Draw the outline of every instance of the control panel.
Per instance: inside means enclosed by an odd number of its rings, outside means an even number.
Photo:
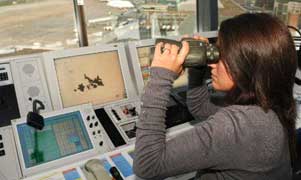
[[[133,142],[131,141],[135,140],[136,134],[136,121],[138,120],[138,116],[140,112],[140,100],[138,99],[132,99],[134,100],[129,100],[125,102],[119,103],[114,104],[105,106],[104,108],[108,115],[120,132],[122,136],[126,141],[128,143]]]
[[[89,133],[92,138],[92,140],[98,151],[100,153],[108,152],[110,150],[114,149],[114,146],[111,141],[106,132],[99,121],[92,107],[93,106],[85,106],[82,111],[82,114],[87,127]]]
[[[8,85],[13,84],[12,76],[11,73],[10,66],[7,62],[7,64],[0,64],[0,86]]]
[[[91,104],[83,104],[85,105],[76,106],[55,111],[40,114],[44,117],[44,127],[41,129],[36,129],[33,127],[28,125],[25,117],[18,119],[12,120],[12,126],[16,143],[16,148],[18,153],[22,175],[22,177],[26,177],[69,164],[94,156],[98,154],[102,154],[111,150],[114,148],[110,140],[95,114]]]
[[[126,63],[121,65],[121,80],[125,80],[116,89],[124,88],[124,98],[119,97],[104,103],[92,103],[97,95],[88,96],[82,93],[81,98],[88,98],[88,100],[68,106],[54,106],[54,104],[60,104],[53,99],[60,99],[61,93],[49,94],[54,90],[60,90],[64,87],[72,88],[70,92],[79,92],[66,82],[73,81],[78,85],[84,85],[76,78],[66,78],[62,87],[52,85],[58,81],[55,65],[60,66],[59,62],[69,62],[69,56],[78,55],[75,60],[86,55],[96,61],[100,58],[94,58],[94,51],[98,52],[96,47],[90,52],[79,49],[70,50],[52,57],[52,66],[53,70],[49,71],[50,66],[44,64],[44,56],[40,54],[25,56],[13,57],[0,64],[0,109],[0,180],[15,180],[23,178],[27,180],[44,179],[58,179],[62,180],[79,179],[96,180],[91,177],[105,177],[103,173],[99,176],[99,172],[107,173],[110,180],[114,172],[124,179],[136,179],[132,169],[134,144],[136,137],[136,125],[141,109],[141,102],[136,91],[125,84],[132,84],[131,79],[137,75],[127,73],[129,67]],[[185,108],[185,91],[178,91],[172,93],[167,112],[166,124],[169,132],[173,126],[183,123],[183,119],[187,120],[191,119]],[[39,113],[44,117],[45,128],[39,131],[28,125],[26,117],[27,113],[33,110],[33,100],[40,100],[46,108]],[[88,87],[90,92],[104,88],[103,86],[96,88]],[[65,73],[70,73],[64,68],[73,65],[69,64],[60,69]],[[111,53],[104,51],[106,55],[115,56],[117,52]],[[93,79],[87,78],[85,73],[86,80],[93,84]],[[108,76],[112,82],[117,79],[113,76]],[[108,89],[98,96],[107,95]],[[66,91],[71,99],[78,99],[71,95]],[[85,72],[90,73],[91,68],[87,68]],[[51,77],[48,82],[45,73]],[[82,104],[82,102],[91,102],[92,104]],[[86,65],[86,61],[83,61],[82,65]],[[117,151],[109,152],[117,148]],[[95,67],[93,63],[91,67]]]
[[[12,76],[10,64],[7,62],[0,64],[0,115],[1,118],[0,123],[0,127],[7,126],[11,125],[11,120],[15,118],[19,118],[20,116],[19,108],[18,107],[18,103],[15,90],[15,85]]]
[[[120,149],[108,152],[102,155],[93,157],[76,163],[72,164],[53,170],[45,172],[29,177],[23,180],[25,180],[72,180],[110,180],[114,179],[119,180],[138,180],[142,179],[136,176],[133,171],[134,145],[129,145]],[[168,180],[184,180],[193,179],[195,176],[195,172],[185,174],[165,179]]]
[[[52,106],[47,85],[45,76],[43,70],[41,55],[33,55],[31,56],[24,56],[16,58],[11,60],[12,73],[15,83],[16,92],[21,116],[26,116],[28,112],[33,111],[33,100],[37,100],[41,101],[44,105],[45,109],[40,112],[47,112],[52,110]]]
[[[81,180],[79,179],[86,180],[110,180],[114,179],[119,180],[123,179],[124,180],[134,180],[138,178],[134,174],[132,169],[133,161],[133,150],[134,152],[133,146],[126,146],[121,149],[110,152],[100,155],[89,158],[72,164],[66,165],[60,168],[45,172],[29,177],[28,177],[23,180],[39,180],[43,179],[62,180]]]
[[[2,180],[19,180],[21,176],[21,172],[17,155],[16,148],[13,135],[12,127],[11,126],[8,126],[0,128],[0,178]]]

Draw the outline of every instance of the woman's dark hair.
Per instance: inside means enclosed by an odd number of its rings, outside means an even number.
[[[221,52],[221,59],[224,63],[228,72],[232,75],[235,86],[226,94],[230,104],[253,105],[260,105],[266,113],[270,108],[276,113],[280,120],[288,135],[292,163],[296,156],[295,149],[296,134],[295,136],[295,125],[296,111],[295,102],[293,96],[293,89],[294,81],[297,65],[297,56],[293,40],[287,26],[277,18],[267,14],[261,13],[243,14],[224,21],[220,25],[218,44]]]

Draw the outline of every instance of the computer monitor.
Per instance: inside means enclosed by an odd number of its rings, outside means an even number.
[[[128,49],[130,55],[129,57],[131,60],[132,73],[135,79],[136,85],[139,93],[141,94],[143,91],[144,86],[146,85],[149,80],[150,72],[150,67],[154,52],[155,39],[151,39],[147,40],[135,41],[129,42]],[[176,80],[173,85],[174,88],[182,87],[186,85],[188,80],[187,77],[187,71],[185,71],[185,73]],[[216,31],[211,31],[213,32],[206,32],[200,33],[202,36],[210,38],[218,36]],[[165,38],[174,39],[180,39],[180,36],[179,38],[171,37],[167,37]]]
[[[73,106],[88,103],[92,103],[94,107],[102,106],[102,105],[117,101],[121,101],[132,97],[137,96],[137,94],[130,76],[125,52],[124,45],[120,43],[114,44],[100,45],[92,47],[84,47],[75,49],[71,49],[46,53],[44,55],[45,65],[51,96],[53,103],[54,109],[59,109]]]
[[[42,130],[38,130],[30,126],[26,123],[26,117],[14,120],[12,122],[18,154],[21,166],[23,176],[33,175],[40,172],[58,167],[91,157],[97,154],[97,146],[95,138],[89,129],[88,121],[84,121],[89,116],[93,116],[94,112],[91,106],[84,105],[80,106],[74,107],[58,111],[42,114],[44,118],[44,127]]]

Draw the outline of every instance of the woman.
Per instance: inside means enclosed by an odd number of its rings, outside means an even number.
[[[178,47],[170,44],[157,44],[151,70],[151,79],[146,88],[142,100],[142,106],[140,119],[137,125],[137,133],[135,149],[134,170],[137,176],[147,179],[163,179],[167,177],[194,171],[202,172],[195,179],[216,180],[289,180],[292,176],[291,163],[295,155],[294,151],[295,137],[295,121],[296,111],[292,91],[297,64],[295,48],[292,38],[286,26],[280,20],[267,14],[243,14],[222,22],[219,32],[217,44],[220,50],[220,60],[215,64],[210,64],[213,89],[226,92],[227,107],[218,107],[210,102],[207,87],[202,84],[202,70],[190,70],[189,78],[188,105],[192,113],[198,117],[208,117],[205,121],[201,122],[192,129],[166,142],[165,127],[165,113],[169,95],[173,82],[183,70],[182,65],[189,50],[188,42],[183,42],[183,47],[178,54]],[[165,50],[161,53],[163,45]]]

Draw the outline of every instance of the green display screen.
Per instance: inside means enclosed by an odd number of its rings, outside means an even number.
[[[41,130],[37,130],[30,126],[25,123],[17,125],[17,129],[24,160],[25,166],[27,168],[42,164],[76,154],[89,150],[93,148],[92,143],[89,137],[80,113],[79,111],[75,111],[77,112],[68,113],[51,117],[45,118],[45,127]]]

